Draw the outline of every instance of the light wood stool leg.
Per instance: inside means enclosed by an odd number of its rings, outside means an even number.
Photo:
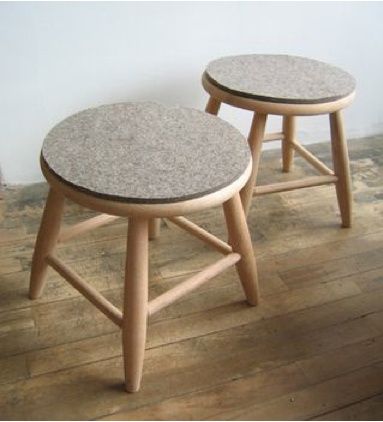
[[[241,191],[241,197],[245,214],[247,215],[250,209],[253,192],[257,177],[262,146],[263,138],[264,140],[266,122],[267,120],[267,115],[263,114],[255,113],[253,119],[251,128],[248,140],[252,155],[253,162],[252,167],[252,172],[250,177],[247,183]]]
[[[160,218],[153,218],[149,220],[149,240],[153,240],[159,237],[160,234],[161,220]]]
[[[282,142],[282,168],[283,172],[289,172],[292,167],[294,155],[294,149],[291,144],[296,141],[296,116],[283,116],[283,130],[284,138]]]
[[[336,183],[336,191],[342,222],[342,227],[348,228],[351,227],[352,213],[352,194],[351,181],[347,143],[344,130],[342,115],[341,111],[338,111],[331,114],[330,115],[331,140],[332,150],[332,156],[334,168],[334,172],[338,179]]]
[[[125,384],[127,392],[133,392],[138,391],[141,381],[145,347],[147,324],[148,300],[148,220],[143,218],[129,218],[128,232],[126,265],[124,299],[122,333],[123,350],[125,371]]]
[[[234,252],[241,254],[241,259],[236,265],[237,269],[248,303],[252,305],[257,305],[259,298],[259,294],[257,273],[257,269],[250,235],[249,233],[245,215],[239,194],[236,194],[235,196],[223,204],[224,212],[229,235],[230,243]]]
[[[206,112],[213,115],[218,115],[221,103],[220,101],[211,96],[210,97],[206,106],[205,111]]]
[[[45,282],[47,267],[46,256],[52,252],[56,244],[59,233],[64,204],[64,196],[60,193],[50,188],[48,195],[35,245],[32,261],[29,292],[29,297],[32,299],[36,299],[41,295]]]

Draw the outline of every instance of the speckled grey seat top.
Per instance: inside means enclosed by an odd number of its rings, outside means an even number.
[[[319,61],[301,57],[285,55],[265,55],[251,54],[253,55],[229,56],[215,60],[208,64],[205,74],[208,80],[220,88],[231,93],[256,100],[280,103],[311,104],[330,102],[346,97],[355,90],[355,79],[348,73],[334,66]]]
[[[247,142],[237,129],[220,119],[200,111],[180,107],[170,108],[154,103],[120,103],[89,109],[71,116],[60,123],[51,130],[45,139],[42,150],[42,157],[50,169],[65,182],[79,189],[94,195],[125,202],[136,203],[170,203],[200,197],[229,185],[243,174],[250,162],[251,156]]]

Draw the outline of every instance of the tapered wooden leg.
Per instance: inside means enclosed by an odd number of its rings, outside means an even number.
[[[221,102],[213,97],[210,97],[206,106],[205,110],[206,112],[217,116],[220,108]]]
[[[334,172],[338,179],[336,183],[336,191],[343,227],[347,228],[351,227],[352,219],[352,191],[347,142],[345,136],[341,110],[331,114],[330,115],[331,141],[332,149],[332,156],[334,168]]]
[[[257,269],[250,235],[249,233],[245,215],[239,194],[236,194],[235,196],[223,204],[224,212],[229,235],[230,243],[234,252],[241,254],[241,259],[236,265],[237,269],[248,303],[252,305],[257,305],[259,298],[259,294],[257,273]]]
[[[283,116],[283,128],[284,138],[282,142],[282,168],[283,172],[289,172],[292,167],[294,155],[294,149],[291,144],[296,141],[296,116]]]
[[[247,183],[241,191],[241,197],[245,214],[247,215],[249,211],[254,188],[256,182],[258,171],[263,139],[264,139],[266,122],[267,120],[267,115],[263,114],[255,113],[253,119],[251,128],[248,140],[252,155],[253,162],[251,175]]]
[[[47,267],[46,257],[54,248],[56,244],[60,228],[64,205],[64,196],[60,193],[50,188],[48,195],[35,245],[32,261],[30,278],[29,297],[32,299],[36,299],[41,295],[45,282]]]
[[[160,233],[161,219],[159,218],[153,218],[149,220],[149,240],[153,240],[159,237]]]
[[[143,218],[132,218],[129,219],[128,231],[124,299],[122,332],[123,352],[125,371],[125,384],[127,392],[134,392],[139,390],[141,380],[145,347],[147,323],[148,301],[148,220]]]

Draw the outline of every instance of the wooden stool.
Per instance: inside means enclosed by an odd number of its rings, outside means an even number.
[[[122,103],[85,110],[68,118],[53,128],[44,141],[41,156],[41,166],[50,188],[37,239],[32,264],[30,284],[30,298],[35,299],[41,295],[48,264],[54,269],[118,326],[122,328],[122,335],[126,390],[133,393],[139,389],[142,372],[146,335],[147,318],[223,271],[235,264],[249,305],[256,305],[258,300],[257,271],[250,237],[239,193],[251,175],[251,154],[246,140],[235,128],[218,118],[200,111],[182,108],[168,108],[152,103]],[[127,251],[123,311],[119,310],[63,262],[54,252],[56,244],[109,222],[118,217],[128,217]],[[225,255],[223,258],[148,303],[148,223],[155,217],[165,217]],[[229,245],[180,215],[214,206],[223,204],[230,241]],[[65,198],[103,214],[60,231],[60,224]]]
[[[212,114],[218,114],[221,103],[226,103],[236,107],[253,111],[254,115],[248,141],[252,151],[253,161],[253,169],[251,177],[241,193],[244,209],[248,213],[253,193],[259,195],[333,183],[335,184],[343,227],[350,227],[352,200],[348,153],[342,120],[341,110],[351,103],[355,94],[355,82],[352,76],[340,69],[322,62],[301,57],[282,55],[245,55],[239,56],[224,57],[209,63],[202,79],[203,87],[211,95],[205,110]],[[294,151],[298,153],[310,163],[322,175],[293,181],[256,186],[262,142],[282,140],[283,172],[290,172]],[[329,114],[330,120],[333,166],[333,171],[319,160],[296,140],[296,116]],[[283,116],[283,131],[278,133],[264,134],[268,114]]]

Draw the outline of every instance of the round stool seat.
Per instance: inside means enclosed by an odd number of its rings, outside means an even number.
[[[153,103],[121,103],[92,108],[73,115],[61,122],[51,130],[44,141],[42,152],[42,161],[62,182],[88,194],[106,199],[128,203],[145,204],[164,204],[202,197],[210,193],[215,192],[231,184],[244,174],[251,165],[251,154],[246,140],[236,128],[218,118],[196,110],[178,107],[172,108]]]
[[[319,61],[301,57],[285,55],[266,55],[252,54],[226,57],[215,60],[208,64],[205,75],[209,82],[221,89],[235,95],[256,100],[277,103],[300,104],[316,104],[332,102],[347,97],[355,91],[355,80],[350,74],[334,66]]]

